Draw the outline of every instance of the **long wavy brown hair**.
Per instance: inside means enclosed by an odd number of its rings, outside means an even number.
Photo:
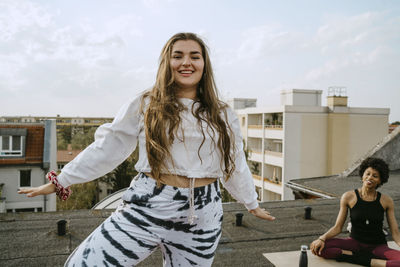
[[[144,120],[146,139],[146,146],[149,164],[150,164],[152,177],[156,179],[159,186],[160,184],[160,173],[170,173],[166,166],[166,162],[170,161],[171,165],[175,166],[169,150],[169,149],[175,138],[181,121],[180,112],[184,110],[185,106],[179,102],[176,93],[179,88],[175,82],[174,76],[170,64],[173,45],[180,40],[192,40],[197,42],[201,46],[204,63],[203,75],[198,85],[196,92],[196,100],[199,104],[196,109],[190,110],[197,119],[200,126],[204,121],[212,132],[211,137],[221,153],[221,168],[227,180],[235,170],[235,165],[232,151],[235,149],[232,131],[227,122],[226,104],[219,99],[207,46],[195,33],[178,33],[171,37],[162,49],[159,61],[159,66],[155,86],[144,94],[142,100],[142,110],[144,110],[144,103],[146,98],[149,98],[148,104],[144,114]],[[198,149],[198,154],[201,161],[199,152],[205,140],[204,127],[200,127],[203,136],[203,140]],[[218,135],[218,140],[213,139]],[[184,135],[184,128],[182,132]]]

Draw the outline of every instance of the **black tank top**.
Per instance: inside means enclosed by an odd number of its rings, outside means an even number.
[[[362,200],[357,189],[355,189],[355,193],[357,197],[357,201],[353,208],[350,209],[350,216],[352,227],[350,236],[356,240],[363,243],[370,244],[386,244],[386,239],[383,230],[384,211],[385,211],[380,202],[380,198],[381,196],[380,192],[377,192],[376,200],[372,201],[366,201]]]

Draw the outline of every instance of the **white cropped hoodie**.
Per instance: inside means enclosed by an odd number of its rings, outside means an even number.
[[[200,104],[191,99],[181,97],[179,100],[187,109],[181,112],[181,124],[176,137],[170,148],[173,164],[167,162],[166,164],[170,173],[198,179],[205,178],[219,178],[223,185],[238,202],[243,203],[248,210],[254,209],[258,207],[257,197],[251,173],[248,167],[243,149],[243,143],[238,119],[232,108],[227,108],[227,122],[233,131],[235,143],[235,153],[234,157],[236,167],[232,176],[226,182],[221,167],[221,154],[218,148],[214,146],[211,137],[213,133],[204,122],[200,125],[192,113],[192,106]],[[57,179],[62,186],[67,187],[73,184],[88,182],[104,175],[111,171],[126,159],[135,149],[139,142],[139,159],[134,168],[139,172],[151,172],[147,156],[143,113],[140,112],[141,102],[141,95],[122,106],[112,122],[104,124],[98,128],[95,134],[95,141],[64,167]],[[204,128],[205,140],[199,151],[203,137],[200,127]],[[219,140],[216,132],[213,140]]]

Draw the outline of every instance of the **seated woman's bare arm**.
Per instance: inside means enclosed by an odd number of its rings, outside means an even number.
[[[392,236],[393,239],[400,248],[400,234],[397,221],[396,220],[394,210],[394,203],[391,197],[387,195],[382,195],[382,198],[381,198],[383,206],[386,210],[386,214],[387,220]]]
[[[330,228],[327,232],[322,235],[317,239],[312,242],[310,246],[311,252],[316,255],[320,255],[325,245],[325,240],[332,238],[341,233],[342,229],[347,217],[347,210],[351,201],[354,197],[354,192],[352,191],[348,191],[342,195],[340,202],[340,209],[334,226]]]

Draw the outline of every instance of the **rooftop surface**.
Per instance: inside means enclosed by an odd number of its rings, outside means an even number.
[[[57,150],[57,162],[63,162],[67,163],[73,160],[82,150],[75,150],[69,149],[71,150]]]
[[[263,221],[249,214],[241,204],[233,203],[223,204],[224,216],[222,237],[218,246],[213,266],[275,266],[262,255],[266,253],[299,250],[302,244],[308,245],[316,238],[330,228],[335,221],[339,206],[339,199],[321,199],[282,201],[261,203],[261,207],[265,208],[278,218],[273,222]],[[0,266],[62,266],[70,253],[110,214],[113,210],[78,210],[43,213],[14,213],[0,214]],[[138,265],[139,267],[150,266],[161,266],[162,257],[158,249],[154,254]],[[56,222],[61,219],[68,220],[68,227],[66,236],[58,236]],[[235,215],[238,211],[244,213],[243,226],[235,226]],[[307,205],[312,207],[312,220],[304,220],[304,209]],[[400,194],[396,193],[393,197],[395,203],[395,207],[399,207],[400,201]],[[396,209],[396,218],[400,223],[400,209]],[[393,187],[390,183],[383,187],[389,188]],[[344,231],[343,236],[348,235]],[[389,235],[388,240],[392,240]]]
[[[339,197],[346,191],[360,187],[362,185],[360,176],[353,175],[347,177],[339,175],[332,176],[321,177],[311,178],[305,178],[292,180],[289,182],[307,190],[313,191],[322,194],[335,197]],[[390,171],[389,181],[378,189],[382,193],[387,194],[392,197],[400,194],[399,190],[400,186],[400,170]]]

